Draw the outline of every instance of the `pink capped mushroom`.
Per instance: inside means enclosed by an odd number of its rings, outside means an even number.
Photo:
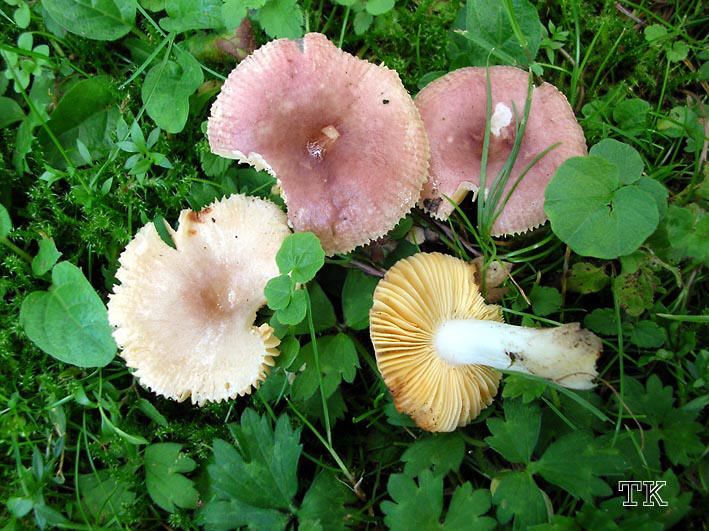
[[[486,123],[486,68],[470,67],[454,71],[436,80],[423,89],[415,99],[428,134],[431,152],[429,180],[424,186],[420,202],[424,209],[439,219],[446,219],[455,208],[445,197],[459,204],[470,190],[476,195],[480,186],[481,161]],[[564,95],[551,84],[543,83],[533,89],[530,111],[519,152],[501,198],[503,200],[533,159],[552,146],[558,144],[535,163],[513,191],[501,214],[492,225],[491,235],[496,236],[523,233],[542,224],[547,220],[544,210],[544,190],[559,165],[570,157],[587,155],[585,137]],[[492,102],[486,185],[488,191],[509,156],[515,142],[516,128],[524,113],[528,87],[528,73],[515,67],[494,66],[489,68]]]
[[[270,42],[241,62],[229,76],[212,108],[208,126],[209,142],[213,153],[248,163],[277,177],[288,209],[288,218],[295,230],[315,232],[327,254],[344,253],[384,235],[416,204],[427,175],[429,151],[425,130],[417,109],[395,71],[369,63],[342,51],[320,34],[312,33],[299,40],[280,39]]]

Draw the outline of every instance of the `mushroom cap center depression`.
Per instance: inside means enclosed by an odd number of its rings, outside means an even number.
[[[249,302],[249,294],[239,287],[238,276],[238,267],[215,263],[207,259],[204,266],[196,277],[182,288],[181,298],[190,311],[198,325],[204,327],[220,327],[227,322],[233,322],[243,312],[252,306]]]

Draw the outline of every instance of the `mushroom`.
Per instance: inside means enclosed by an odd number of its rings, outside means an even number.
[[[410,415],[421,428],[430,431],[451,431],[470,422],[494,399],[500,376],[495,369],[521,372],[550,379],[563,386],[576,389],[589,389],[596,374],[595,363],[603,345],[598,337],[573,323],[553,328],[532,328],[504,324],[500,306],[486,304],[475,281],[476,267],[459,259],[438,253],[419,253],[395,263],[376,287],[370,317],[370,333],[379,369],[399,411]]]
[[[240,63],[229,76],[212,108],[208,124],[208,139],[213,152],[266,170],[277,178],[288,209],[289,220],[296,231],[312,231],[319,237],[327,254],[344,253],[384,235],[415,205],[427,176],[428,144],[422,121],[414,104],[395,71],[369,63],[342,51],[320,34],[311,33],[298,40],[281,39],[270,42]]]
[[[431,149],[430,176],[422,192],[421,204],[424,209],[439,219],[446,219],[455,208],[446,197],[459,204],[470,190],[476,194],[481,185],[481,163],[486,123],[487,84],[485,67],[470,67],[456,70],[436,80],[424,88],[415,99],[425,125]],[[495,236],[523,233],[542,224],[547,220],[544,210],[544,189],[560,164],[570,157],[587,155],[585,138],[564,95],[551,84],[543,83],[533,89],[529,115],[520,148],[511,173],[499,200],[502,206],[507,195],[519,181],[501,213],[492,225],[491,234]],[[494,180],[507,161],[515,141],[516,130],[524,114],[529,82],[528,73],[515,67],[494,66],[489,68],[492,101],[486,177],[486,187],[489,191]],[[552,148],[519,180],[525,168],[547,148]]]
[[[196,212],[187,209],[181,212],[177,232],[166,226],[176,248],[169,247],[161,238],[152,222],[142,227],[120,256],[120,267],[116,274],[120,284],[115,286],[108,305],[109,321],[114,328],[113,337],[122,349],[121,355],[142,384],[158,394],[181,401],[191,397],[193,403],[217,402],[248,393],[264,379],[278,352],[279,341],[268,324],[255,325],[256,313],[265,303],[264,288],[269,279],[279,275],[275,257],[283,241],[290,233],[284,212],[268,200],[242,195],[233,195]]]

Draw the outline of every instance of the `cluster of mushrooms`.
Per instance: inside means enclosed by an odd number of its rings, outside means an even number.
[[[198,212],[183,210],[176,232],[166,225],[176,247],[165,244],[152,223],[143,227],[122,253],[114,291],[109,300],[109,318],[124,359],[141,384],[166,397],[202,404],[248,394],[265,378],[278,353],[279,340],[268,324],[255,325],[258,310],[265,304],[264,287],[278,272],[274,256],[291,230],[315,232],[327,254],[346,253],[388,233],[417,203],[433,216],[444,220],[468,191],[478,192],[486,112],[486,69],[462,68],[432,82],[413,100],[394,71],[343,52],[322,35],[312,33],[299,40],[273,40],[242,61],[225,82],[208,119],[208,139],[213,152],[272,173],[287,207],[287,214],[268,200],[236,194]],[[500,307],[486,304],[475,279],[476,265],[438,253],[420,253],[394,264],[376,288],[370,316],[370,330],[379,369],[399,411],[409,414],[423,430],[450,431],[471,421],[494,399],[500,378],[496,369],[517,371],[547,378],[572,389],[590,389],[602,342],[576,323],[542,329],[504,325]],[[543,209],[544,188],[558,166],[568,157],[586,154],[585,139],[563,94],[546,83],[534,88],[526,129],[512,174],[519,176],[540,152],[556,144],[518,183],[492,229],[494,236],[522,233],[547,221]],[[527,99],[528,73],[514,67],[490,67],[492,112],[487,168],[494,176],[506,162],[514,141],[518,116]]]

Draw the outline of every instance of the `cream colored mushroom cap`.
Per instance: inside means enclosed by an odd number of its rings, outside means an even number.
[[[500,377],[498,372],[488,367],[476,365],[452,365],[437,356],[434,345],[434,333],[443,322],[452,319],[479,319],[503,321],[500,307],[486,304],[475,281],[475,266],[453,257],[437,253],[420,253],[395,263],[375,289],[373,306],[370,312],[370,334],[374,346],[378,367],[399,411],[410,415],[423,430],[443,432],[451,431],[468,423],[479,415],[480,411],[491,403],[496,392]]]
[[[162,241],[153,223],[142,227],[120,256],[120,267],[115,277],[121,282],[116,285],[108,303],[109,320],[114,329],[114,337],[128,366],[134,369],[139,382],[158,394],[180,401],[191,397],[193,403],[217,402],[248,393],[264,379],[278,352],[279,340],[268,325],[255,326],[256,313],[265,303],[264,288],[269,279],[279,274],[275,256],[289,232],[285,214],[274,204],[263,199],[239,195],[233,195],[197,212],[186,210],[181,211],[177,232],[168,227],[176,246],[175,250]]]

